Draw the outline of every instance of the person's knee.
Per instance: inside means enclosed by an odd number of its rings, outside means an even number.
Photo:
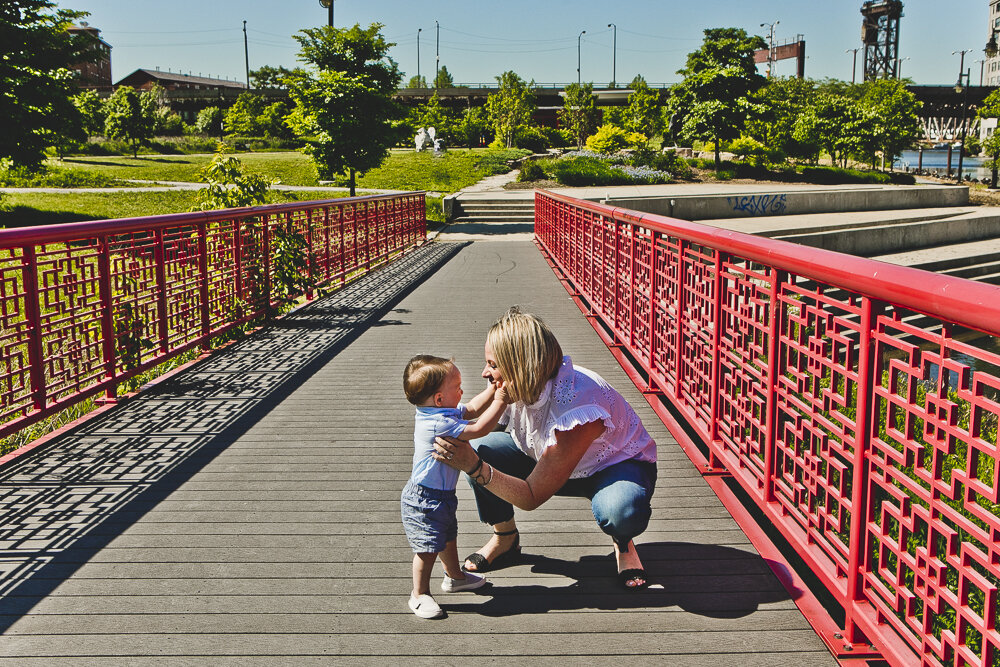
[[[651,515],[651,509],[648,498],[641,488],[637,486],[629,493],[615,493],[599,494],[595,495],[592,501],[592,509],[596,520],[603,531],[613,537],[631,538],[644,532],[648,525]]]

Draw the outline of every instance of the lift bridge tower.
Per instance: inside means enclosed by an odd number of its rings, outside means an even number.
[[[865,81],[883,78],[898,78],[899,53],[899,23],[902,16],[903,4],[901,0],[871,0],[864,3],[861,9],[863,17],[862,29],[863,57],[863,72]]]

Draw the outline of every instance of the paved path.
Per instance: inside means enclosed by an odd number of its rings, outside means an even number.
[[[833,660],[762,560],[590,328],[530,242],[433,244],[287,317],[68,435],[26,464],[0,474],[0,665],[273,665],[450,664],[565,665],[569,663],[649,665],[833,665]],[[629,595],[616,588],[611,542],[597,529],[585,500],[556,498],[532,513],[519,513],[526,562],[490,575],[493,585],[480,593],[438,594],[450,617],[439,622],[416,619],[407,608],[411,555],[399,524],[398,494],[409,472],[412,449],[412,410],[401,394],[401,371],[407,359],[417,352],[454,356],[465,374],[466,391],[476,390],[485,331],[492,319],[513,302],[546,318],[576,362],[600,372],[631,400],[659,444],[659,480],[652,523],[637,547],[659,589]],[[477,523],[470,490],[460,484],[460,554],[469,553],[485,541],[488,529]]]

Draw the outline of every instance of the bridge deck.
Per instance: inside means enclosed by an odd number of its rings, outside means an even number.
[[[0,656],[17,665],[260,664],[468,664],[472,658],[511,665],[567,664],[567,656],[604,664],[626,655],[631,664],[833,665],[834,661],[771,572],[625,376],[528,241],[433,244],[337,293],[316,302],[61,438],[38,456],[0,475]],[[469,392],[478,386],[484,332],[500,310],[516,302],[547,319],[574,360],[603,374],[632,401],[659,444],[660,474],[651,527],[638,541],[651,578],[663,588],[630,595],[616,589],[611,542],[597,529],[585,500],[556,498],[535,512],[518,514],[527,561],[489,575],[494,585],[480,593],[436,594],[450,614],[444,621],[420,621],[407,610],[411,556],[399,523],[398,494],[408,474],[412,449],[412,410],[401,394],[401,370],[415,352],[455,355]],[[481,546],[489,530],[477,522],[469,488],[459,486],[460,555]]]

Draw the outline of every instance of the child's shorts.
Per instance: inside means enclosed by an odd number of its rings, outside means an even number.
[[[409,543],[414,553],[438,553],[444,551],[446,543],[457,538],[457,496],[455,490],[443,490],[428,488],[410,481],[403,489],[401,499],[401,510],[403,526]]]

